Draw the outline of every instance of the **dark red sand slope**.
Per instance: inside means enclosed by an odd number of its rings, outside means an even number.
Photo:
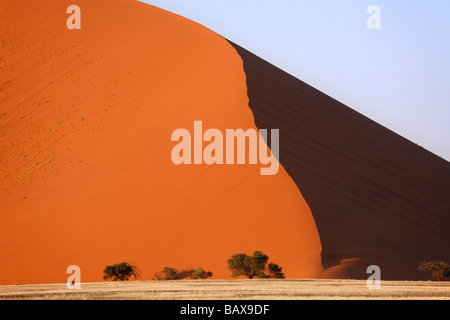
[[[382,279],[425,279],[429,277],[416,270],[421,261],[431,259],[450,260],[450,164],[442,159],[360,114],[303,82],[286,73],[235,44],[231,43],[243,59],[247,82],[249,102],[258,128],[280,128],[280,162],[298,186],[311,209],[318,229],[322,245],[322,261],[329,277],[367,278],[366,267],[373,264],[380,266]]]

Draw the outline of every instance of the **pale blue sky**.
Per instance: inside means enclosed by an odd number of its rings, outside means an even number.
[[[274,0],[142,0],[148,3],[196,21],[363,114],[445,159],[450,160],[450,0],[440,0]],[[366,11],[369,5],[378,5],[381,10],[381,30],[369,30],[365,24],[369,16]]]

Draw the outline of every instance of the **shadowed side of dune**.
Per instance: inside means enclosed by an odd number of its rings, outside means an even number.
[[[280,128],[280,162],[295,182],[312,210],[322,243],[322,262],[327,269],[326,276],[333,277],[367,278],[366,268],[373,264],[381,266],[382,279],[421,279],[425,276],[416,270],[418,265],[423,260],[433,259],[450,260],[448,245],[450,241],[450,164],[442,159],[360,114],[312,87],[279,69],[230,41],[243,60],[247,81],[249,103],[259,128]]]

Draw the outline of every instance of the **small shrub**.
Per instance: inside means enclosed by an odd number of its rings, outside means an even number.
[[[165,267],[162,271],[154,273],[156,280],[180,280],[188,278],[197,279],[207,279],[207,278],[212,276],[212,272],[208,271],[207,272],[201,268],[195,269],[197,270],[189,269],[178,271],[177,269],[170,267]]]
[[[191,278],[194,279],[207,279],[207,278],[212,276],[212,272],[210,271],[205,271],[205,270],[201,268],[197,268],[191,275]]]
[[[432,271],[432,277],[439,281],[443,281],[444,280],[448,277],[450,276],[450,265],[443,261],[439,261],[435,260],[433,261],[427,261],[421,262],[421,263],[418,268],[419,271],[428,272]]]
[[[175,280],[177,275],[177,270],[173,268],[165,266],[161,272],[157,272],[156,271],[155,276],[157,280]]]

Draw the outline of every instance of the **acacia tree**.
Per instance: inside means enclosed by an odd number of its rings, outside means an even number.
[[[432,275],[436,280],[441,281],[445,280],[446,278],[450,276],[450,265],[443,261],[439,261],[436,260],[432,261],[427,261],[421,262],[421,263],[418,268],[419,271],[429,272],[430,270],[432,273]]]
[[[266,265],[268,260],[268,256],[264,254],[260,251],[254,251],[253,256],[249,256],[244,253],[235,254],[227,261],[228,267],[232,272],[232,277],[245,276],[252,280],[254,277],[263,278],[284,278],[284,275],[281,271],[283,270],[277,265],[269,262],[268,269],[268,273],[266,273]]]
[[[140,271],[137,266],[132,263],[124,262],[116,264],[106,267],[103,272],[104,273],[103,280],[122,281],[128,281],[132,275],[136,279],[140,278]]]
[[[228,259],[228,267],[232,272],[232,277],[245,276],[251,279],[255,277],[264,273],[265,266],[269,257],[265,255],[260,251],[255,251],[252,257],[247,255],[248,254],[242,253],[236,254],[231,257],[231,259]]]

